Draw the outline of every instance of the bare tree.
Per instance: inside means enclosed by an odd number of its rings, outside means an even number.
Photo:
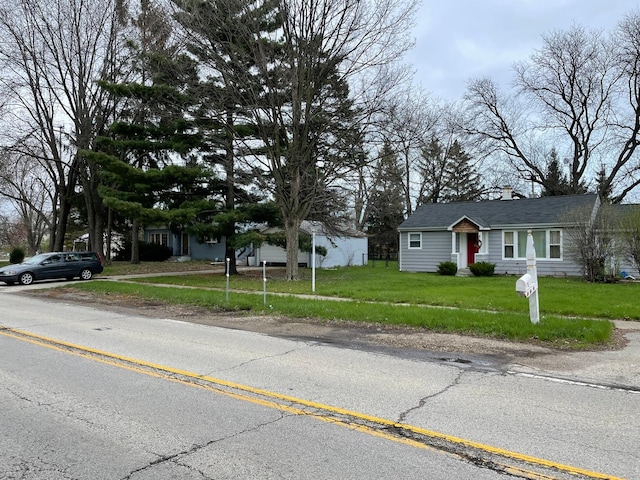
[[[54,191],[43,168],[37,164],[34,165],[30,158],[20,157],[16,155],[4,155],[0,175],[0,192],[10,203],[17,214],[17,221],[21,226],[20,231],[24,232],[26,242],[29,253],[34,254],[41,249],[41,243],[51,224],[51,212],[54,199],[50,192]]]
[[[389,97],[387,101],[389,106],[383,114],[381,119],[384,123],[383,135],[386,142],[390,142],[399,155],[399,159],[402,163],[402,170],[405,176],[402,183],[407,216],[411,214],[413,209],[420,197],[418,191],[424,186],[424,182],[419,181],[417,173],[422,162],[421,153],[433,133],[439,118],[438,112],[431,104],[429,96],[408,84],[404,89]]]
[[[615,190],[616,196],[611,199],[615,202],[622,201],[628,193],[640,184],[640,163],[637,158],[637,149],[640,144],[640,9],[624,17],[615,34],[614,41],[614,61],[620,76],[620,90],[622,94],[615,106],[612,128],[616,155],[613,164],[609,166],[609,174],[603,178],[600,188],[604,191],[610,191]]]
[[[618,236],[620,241],[620,248],[625,258],[632,263],[639,272],[640,270],[640,210],[637,205],[624,205],[625,209],[620,218],[620,232]]]
[[[36,0],[19,0],[0,8],[0,32],[4,41],[0,56],[2,71],[0,82],[4,94],[10,98],[9,117],[4,119],[12,125],[5,140],[14,152],[32,159],[43,166],[56,190],[50,249],[57,250],[63,249],[67,224],[76,187],[81,184],[88,216],[90,247],[102,252],[104,223],[101,200],[97,193],[98,173],[97,167],[77,154],[78,150],[92,148],[96,135],[103,130],[112,107],[106,94],[97,84],[97,80],[111,78],[118,73],[118,35],[124,13],[122,0],[109,0],[102,2],[88,2],[80,0],[54,0],[43,2]]]
[[[532,181],[542,186],[546,185],[548,145],[558,146],[560,155],[569,166],[569,181],[572,193],[580,193],[591,180],[598,166],[605,165],[605,177],[600,187],[606,189],[615,186],[614,202],[619,202],[640,183],[638,163],[633,154],[639,142],[640,122],[640,73],[638,67],[640,60],[639,14],[632,14],[623,21],[616,35],[610,38],[597,31],[589,31],[577,26],[565,31],[551,33],[543,37],[543,45],[526,60],[515,65],[515,96],[507,97],[488,79],[471,80],[465,99],[469,109],[469,132],[489,143],[495,151],[502,152],[523,180]]]
[[[616,224],[611,205],[605,204],[590,210],[590,208],[574,210],[565,214],[564,218],[572,227],[565,229],[565,237],[564,242],[567,255],[572,258],[583,267],[585,278],[591,282],[603,282],[613,273],[609,267],[617,257],[615,248],[614,235]]]
[[[15,248],[22,248],[26,243],[26,233],[22,222],[9,215],[0,215],[0,248],[4,249],[8,247]]]

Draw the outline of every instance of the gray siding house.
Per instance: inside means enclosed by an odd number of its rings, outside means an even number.
[[[216,261],[224,261],[226,241],[224,237],[220,239],[213,239],[208,242],[201,243],[194,237],[189,235],[185,232],[175,232],[164,226],[153,226],[144,228],[144,234],[143,238],[146,242],[159,244],[170,248],[173,256],[186,259],[202,259]]]
[[[472,263],[483,261],[494,263],[496,274],[523,274],[527,271],[525,255],[527,231],[532,230],[536,251],[538,274],[550,276],[582,276],[582,268],[566,255],[567,229],[572,227],[567,222],[566,215],[574,209],[589,209],[594,215],[601,204],[596,194],[517,199],[512,198],[510,189],[505,189],[502,199],[476,202],[460,202],[436,204],[423,204],[405,221],[399,227],[400,244],[399,253],[399,267],[401,271],[436,272],[441,261],[453,261],[462,272]]]

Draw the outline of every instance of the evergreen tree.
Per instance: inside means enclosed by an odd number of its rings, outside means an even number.
[[[418,204],[429,203],[438,203],[445,188],[445,169],[448,159],[445,149],[436,137],[432,137],[431,141],[421,150],[421,160],[419,169],[422,179],[422,183],[418,200]]]
[[[597,173],[595,180],[596,184],[597,192],[602,202],[611,203],[611,199],[613,194],[613,184],[608,182],[607,181],[608,175],[607,177],[606,169],[603,164],[600,169]]]
[[[402,186],[403,171],[398,162],[398,157],[389,144],[385,143],[376,168],[376,178],[369,202],[369,214],[366,221],[367,231],[370,236],[369,248],[371,256],[384,254],[387,258],[398,250],[398,237],[397,228],[404,219],[405,206],[404,201],[404,192]]]
[[[549,158],[546,175],[543,182],[543,188],[541,196],[547,196],[566,195],[571,193],[571,185],[562,171],[556,150],[552,149],[549,155]]]
[[[482,199],[484,188],[481,182],[481,177],[472,164],[471,158],[463,149],[456,139],[453,143],[446,156],[447,161],[444,172],[445,184],[442,194],[443,202],[476,201]]]
[[[247,24],[256,25],[266,31],[275,31],[279,24],[268,19],[274,5],[266,1],[260,8],[247,8],[245,3],[231,0],[195,4],[177,1],[178,11],[176,17],[189,33],[187,48],[208,74],[200,83],[196,115],[198,127],[206,144],[204,160],[214,168],[219,167],[224,174],[216,192],[224,201],[222,208],[212,216],[209,225],[202,223],[193,227],[193,232],[199,236],[215,235],[226,237],[226,257],[230,259],[229,267],[230,273],[237,274],[236,249],[247,246],[249,241],[260,241],[245,232],[244,224],[265,222],[272,223],[280,216],[273,210],[273,204],[265,201],[265,195],[256,195],[255,183],[256,179],[255,172],[242,170],[241,165],[247,166],[246,158],[263,153],[254,123],[249,121],[251,108],[260,107],[249,100],[257,69],[245,36],[239,34]]]
[[[132,263],[138,263],[138,231],[142,223],[164,223],[177,229],[191,222],[198,207],[194,204],[206,202],[209,210],[215,202],[203,200],[208,194],[205,185],[205,171],[189,159],[189,155],[203,143],[195,128],[189,114],[193,104],[198,77],[195,62],[186,55],[178,53],[178,48],[170,43],[171,32],[164,15],[145,0],[139,15],[133,22],[138,28],[138,37],[129,42],[131,65],[135,81],[124,83],[101,83],[102,88],[118,99],[123,106],[116,114],[117,119],[110,127],[108,136],[99,137],[96,142],[98,151],[83,153],[102,167],[102,184],[98,190],[106,206],[131,221]],[[179,158],[188,166],[179,167],[176,162]]]

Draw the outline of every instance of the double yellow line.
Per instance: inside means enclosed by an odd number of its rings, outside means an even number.
[[[371,435],[417,448],[441,451],[507,474],[534,480],[556,480],[570,474],[572,478],[622,480],[622,478],[590,471],[506,450],[410,425],[327,405],[219,379],[90,348],[11,328],[0,326],[0,335],[84,357],[96,361],[152,376],[211,391],[244,401],[296,415],[304,415]],[[528,470],[536,467],[538,471]]]

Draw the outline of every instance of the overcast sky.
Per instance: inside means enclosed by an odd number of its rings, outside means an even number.
[[[512,66],[515,61],[527,59],[542,43],[541,36],[555,30],[565,30],[576,24],[584,27],[612,31],[625,14],[640,8],[640,0],[422,0],[423,4],[419,11],[415,29],[416,45],[406,58],[416,71],[416,82],[435,97],[450,101],[459,100],[465,92],[467,79],[488,76],[506,89],[513,78]]]

